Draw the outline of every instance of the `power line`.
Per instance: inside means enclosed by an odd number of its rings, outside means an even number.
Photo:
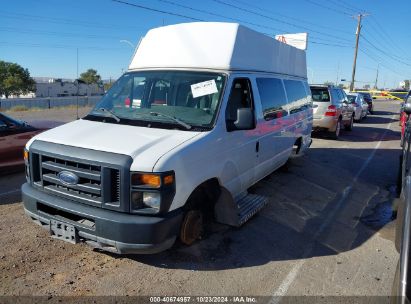
[[[140,5],[119,0],[111,0],[114,2],[120,3],[122,4],[140,8],[145,10],[152,11],[160,13],[184,18],[196,21],[206,21],[201,19],[200,19],[184,15],[171,12],[169,12],[152,8],[145,6]]]
[[[116,40],[124,38],[124,36],[121,37],[117,36],[98,35],[90,34],[81,34],[65,32],[44,31],[44,30],[23,29],[8,27],[0,27],[0,31],[7,32],[15,33],[28,34],[50,35],[54,36],[73,37],[80,37],[90,39],[116,39]]]
[[[362,38],[375,49],[385,55],[393,60],[411,67],[411,64],[404,61],[400,60],[378,47],[367,39],[367,38],[362,35],[361,36]]]
[[[328,1],[333,3],[337,6],[340,6],[344,8],[344,10],[346,10],[350,11],[354,14],[356,14],[364,10],[360,10],[354,9],[344,4],[343,2],[334,0],[328,0]]]
[[[271,27],[249,22],[241,19],[233,18],[218,14],[209,12],[204,10],[199,10],[192,8],[189,9],[196,11],[200,11],[204,13],[211,14],[215,15],[221,18],[229,19],[234,20],[238,22],[250,24],[259,27],[272,30],[278,30],[278,29]],[[347,45],[341,44],[327,43],[320,42],[313,40],[312,40],[307,43],[329,46],[338,47],[352,47]],[[190,8],[183,5],[175,3],[169,0],[157,0],[159,1],[167,3],[186,8]],[[117,2],[123,4],[134,6],[138,8],[141,8],[141,6],[130,3],[123,1],[117,0],[113,0],[111,1]],[[152,9],[154,10],[154,11],[165,14],[170,14],[174,15],[176,14],[163,10]],[[196,19],[200,21],[204,21],[187,15],[179,15],[184,17],[185,18]],[[270,37],[272,37],[272,34],[264,32],[260,32]],[[316,38],[320,40],[322,39],[320,38]],[[148,9],[151,10],[151,8]],[[145,9],[147,8],[146,6]]]
[[[381,66],[395,74],[406,78],[405,74],[400,73],[392,68],[390,64],[386,64],[383,60],[374,54],[371,53],[367,48],[361,47],[358,49],[364,54],[375,62],[380,64]]]
[[[345,11],[339,10],[336,9],[322,4],[316,2],[312,0],[305,0],[305,1],[320,7],[334,12],[348,16],[352,16],[352,14]]]
[[[342,40],[350,42],[349,40],[330,34],[319,31],[314,30],[308,27],[304,26],[297,25],[294,23],[283,21],[277,18],[274,18],[248,9],[237,6],[238,5],[231,4],[221,0],[211,0],[213,1],[220,4],[233,8],[252,14],[261,17],[274,21],[298,28],[300,28],[308,30],[312,32],[326,36],[332,37],[339,40],[340,41]]]
[[[34,21],[51,23],[58,24],[65,24],[77,26],[88,27],[94,27],[111,29],[116,28],[124,30],[124,26],[106,24],[87,22],[80,20],[62,18],[34,15],[10,12],[0,11],[0,16],[4,18],[9,18],[14,19],[18,18],[20,20],[30,20]],[[131,26],[127,26],[128,28],[141,29],[141,27]]]
[[[263,8],[256,5],[255,4],[253,5],[244,1],[238,0],[236,0],[236,3],[239,3],[247,7],[250,7],[258,10],[262,12],[271,14],[272,15],[276,15],[299,22],[304,24],[308,24],[312,25],[316,27],[324,28],[324,25],[317,24],[310,21],[301,19],[302,18],[297,18],[287,15],[276,12],[271,11],[273,10],[268,10],[267,8]],[[340,29],[334,28],[327,28],[335,32],[339,32],[351,35],[352,33]]]
[[[31,47],[46,48],[67,49],[79,49],[86,50],[105,51],[109,51],[122,50],[122,48],[109,48],[94,46],[82,46],[80,47],[71,45],[51,44],[28,43],[26,43],[1,41],[0,42],[1,45],[11,45],[19,47]]]
[[[251,25],[262,28],[279,31],[283,31],[284,32],[285,30],[268,26],[263,26],[265,25],[258,24],[243,20],[243,19],[229,17],[205,10],[197,9],[180,4],[167,0],[156,0],[158,1],[176,6],[194,11],[211,15],[217,17],[234,21],[242,23]]]
[[[400,44],[393,40],[392,35],[388,34],[385,30],[383,26],[378,22],[377,18],[372,17],[371,20],[379,29],[380,30],[376,30],[376,33],[383,33],[384,36],[389,40],[390,40],[393,46],[396,50],[400,50],[404,55],[408,56],[408,52],[404,51],[404,50]]]
[[[347,1],[342,0],[338,0],[338,4],[344,6],[348,8],[349,7],[351,7],[351,10],[355,11],[357,13],[363,11],[365,10],[363,10],[358,8],[358,7],[352,5],[352,4],[345,2]]]

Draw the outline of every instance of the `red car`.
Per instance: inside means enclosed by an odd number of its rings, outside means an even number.
[[[48,121],[34,121],[29,124],[23,121],[14,119],[0,112],[0,174],[9,173],[22,170],[24,168],[23,149],[28,140],[37,134],[62,124],[58,122]]]

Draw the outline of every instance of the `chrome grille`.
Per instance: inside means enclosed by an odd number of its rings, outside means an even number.
[[[77,201],[88,204],[95,205],[100,205],[104,203],[103,199],[111,205],[120,205],[120,174],[119,170],[86,163],[83,161],[80,162],[61,158],[44,155],[40,155],[40,160],[41,180],[39,184],[45,191]],[[57,174],[63,171],[67,171],[76,174],[79,179],[77,184],[69,185],[61,181]],[[107,172],[109,176],[107,176],[111,186],[106,196],[103,195],[103,172]]]

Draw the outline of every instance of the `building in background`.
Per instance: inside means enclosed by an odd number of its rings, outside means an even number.
[[[87,84],[81,81],[58,79],[48,79],[44,82],[44,78],[35,78],[36,82],[36,88],[35,97],[55,97],[80,96],[98,96],[104,94],[104,89],[103,85],[95,84]]]
[[[72,79],[60,79],[41,77],[34,77],[36,90],[27,94],[17,95],[12,95],[8,98],[40,98],[57,97],[82,96],[101,96],[105,93],[103,84],[87,84],[81,81],[82,80],[77,81]],[[5,98],[5,96],[0,96],[0,98]]]

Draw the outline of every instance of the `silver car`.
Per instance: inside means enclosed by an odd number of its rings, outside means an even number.
[[[344,126],[345,130],[351,131],[353,127],[354,115],[354,108],[348,103],[348,99],[344,91],[339,87],[323,85],[310,85],[313,104],[313,112],[314,116],[313,123],[313,131],[325,131],[334,139],[338,139],[342,127]]]
[[[350,104],[351,104],[354,109],[354,120],[359,122],[360,121],[366,117],[368,113],[368,105],[361,94],[352,92],[351,92],[347,94],[347,96]]]

